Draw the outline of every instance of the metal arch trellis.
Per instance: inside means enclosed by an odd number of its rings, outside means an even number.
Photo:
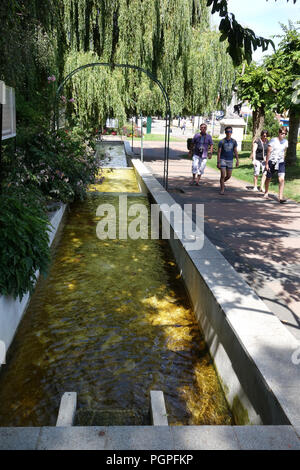
[[[58,88],[56,92],[54,108],[54,113],[53,128],[59,129],[59,117],[58,106],[59,96],[61,91],[65,84],[73,75],[82,70],[86,68],[101,66],[107,66],[113,68],[117,67],[134,69],[140,71],[144,73],[157,84],[162,92],[165,102],[166,106],[165,129],[165,136],[164,159],[164,165],[163,184],[166,190],[168,189],[168,176],[169,154],[170,130],[170,124],[171,114],[170,103],[168,95],[164,87],[160,81],[149,71],[142,68],[138,66],[127,64],[103,63],[90,63],[81,66],[75,69],[66,76],[61,83]]]

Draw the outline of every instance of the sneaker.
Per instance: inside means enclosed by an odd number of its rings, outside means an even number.
[[[259,191],[257,187],[253,187],[252,190],[253,191],[257,191],[255,192]]]
[[[283,204],[287,202],[287,200],[286,199],[282,199],[278,201],[282,204]]]

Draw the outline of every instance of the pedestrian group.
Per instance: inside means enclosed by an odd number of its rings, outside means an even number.
[[[268,131],[262,130],[260,138],[253,141],[252,148],[251,157],[254,169],[254,182],[253,191],[260,191],[264,192],[264,198],[268,200],[269,194],[269,184],[275,172],[278,172],[279,190],[279,203],[285,203],[286,201],[283,196],[285,173],[285,158],[288,142],[286,138],[287,132],[287,127],[280,127],[277,137],[268,140]],[[213,148],[213,143],[211,135],[207,134],[207,126],[204,122],[200,127],[200,133],[196,133],[192,140],[189,155],[192,156],[192,180],[189,184],[199,186],[199,181],[205,170],[207,159],[212,158]],[[218,142],[217,165],[220,171],[220,195],[224,195],[225,191],[225,184],[230,178],[232,174],[234,157],[236,161],[236,167],[240,166],[237,147],[237,142],[232,136],[233,129],[230,125],[225,128],[225,137]],[[257,184],[260,173],[262,174],[261,184],[259,189]]]

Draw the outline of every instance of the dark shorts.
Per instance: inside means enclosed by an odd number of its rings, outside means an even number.
[[[269,169],[266,173],[266,177],[269,179],[271,179],[275,172],[276,171],[278,171],[278,176],[284,176],[285,174],[285,162],[283,162],[279,163],[278,168],[276,167],[276,163],[272,162],[269,162]]]
[[[225,169],[232,170],[233,168],[233,159],[228,159],[220,158],[220,168]]]

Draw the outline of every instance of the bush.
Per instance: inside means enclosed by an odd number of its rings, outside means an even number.
[[[10,187],[15,187],[19,191],[21,187],[30,188],[33,190],[39,189],[47,198],[65,202],[72,202],[75,198],[84,199],[88,185],[95,182],[95,178],[99,167],[99,161],[96,159],[94,149],[90,146],[88,141],[84,141],[78,129],[73,133],[67,130],[62,130],[55,132],[32,133],[24,136],[22,141],[18,147],[16,152],[6,170],[6,185]]]
[[[242,145],[241,147],[242,151],[246,151],[251,152],[252,150],[252,140],[244,140],[242,141]]]
[[[11,295],[16,299],[19,295],[20,300],[27,291],[32,292],[36,281],[36,276],[35,272],[39,270],[41,274],[45,274],[50,261],[49,237],[48,233],[49,229],[49,222],[43,210],[30,198],[25,202],[17,196],[1,194],[0,200],[0,294],[5,295]]]
[[[128,137],[131,137],[132,135],[132,124],[130,123],[122,127],[122,134]],[[136,137],[141,137],[141,131],[135,123],[133,126],[133,136]]]
[[[250,140],[246,140],[242,141],[242,151],[247,151],[251,152],[252,148],[252,141]],[[218,144],[221,139],[213,139],[213,149],[214,153],[217,153],[218,149]]]

